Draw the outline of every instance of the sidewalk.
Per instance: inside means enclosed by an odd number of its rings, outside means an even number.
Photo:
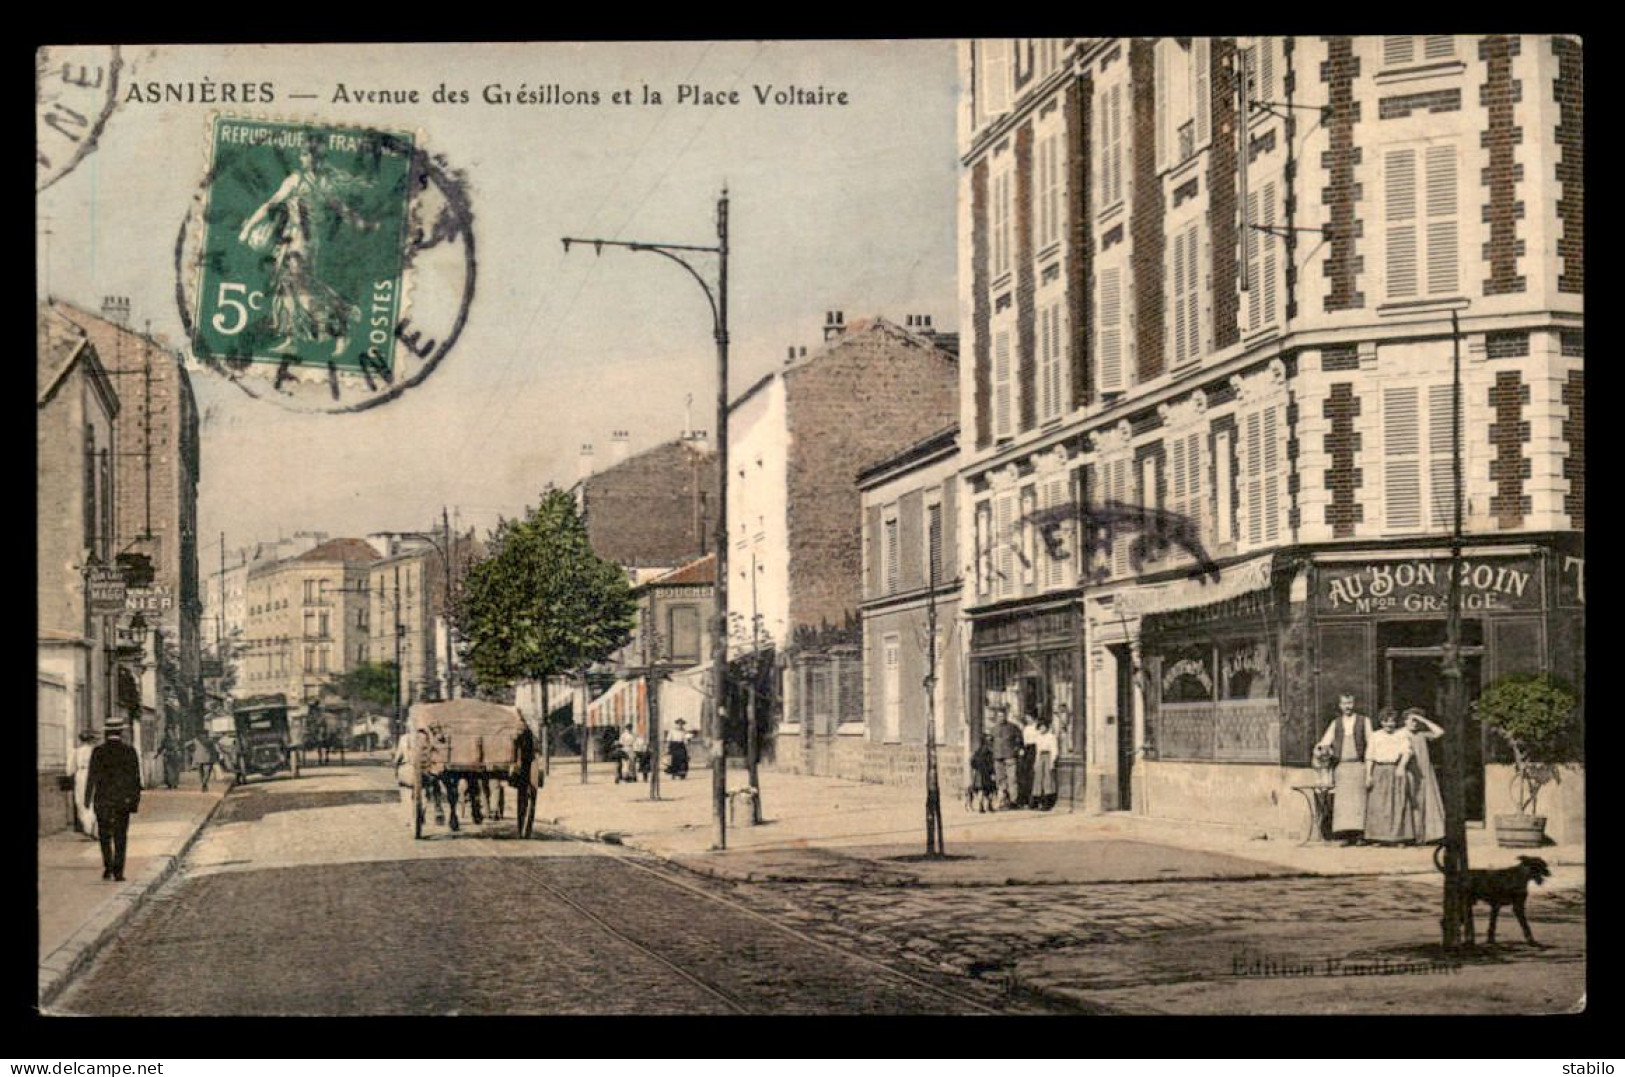
[[[201,792],[196,771],[184,774],[180,788],[172,791],[160,787],[143,791],[139,811],[130,819],[124,884],[101,880],[102,866],[99,843],[70,829],[38,839],[39,1006],[48,1007],[80,967],[93,958],[151,893],[165,881],[224,796],[227,786],[216,778],[207,793]]]
[[[569,833],[618,841],[711,875],[742,880],[813,880],[905,885],[967,886],[1256,878],[1265,876],[1435,874],[1432,848],[1345,847],[1263,837],[1254,829],[1209,822],[1165,820],[1120,813],[1089,815],[1064,809],[977,814],[943,790],[945,860],[924,860],[924,790],[762,770],[763,826],[748,826],[746,800],[739,798],[727,831],[727,851],[714,851],[710,771],[694,770],[684,782],[662,775],[660,802],[650,802],[648,784],[615,784],[611,764],[594,764],[584,786],[575,759],[556,760],[539,802],[537,815]],[[1536,851],[1555,871],[1550,886],[1584,885],[1584,846],[1549,846]],[[1469,827],[1469,862],[1479,867],[1513,864],[1520,850],[1498,848],[1492,831]],[[744,771],[729,770],[729,791],[745,787]]]

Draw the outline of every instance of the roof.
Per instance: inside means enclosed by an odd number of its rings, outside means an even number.
[[[48,401],[74,364],[82,357],[95,364],[95,351],[83,329],[61,313],[54,303],[39,304],[37,315],[37,381],[37,404],[42,405]],[[108,386],[111,412],[117,412],[117,399]],[[96,363],[96,373],[91,376],[99,382],[100,366]]]
[[[957,363],[957,334],[953,334],[954,350],[943,349],[939,339],[949,334],[924,335],[916,333],[877,315],[871,318],[858,318],[847,323],[844,332],[824,342],[824,346],[804,357],[800,357],[765,375],[743,391],[729,405],[730,411],[738,407],[778,376],[788,374],[818,362],[825,357],[866,336],[886,335],[905,346],[926,348],[939,352],[946,361]]]
[[[716,577],[716,558],[714,554],[708,554],[675,569],[646,583],[646,587],[659,586],[714,585]]]
[[[888,457],[870,464],[859,471],[856,477],[859,486],[869,485],[875,479],[893,472],[902,472],[908,470],[910,465],[921,463],[952,452],[957,449],[959,427],[957,422],[932,434]]]
[[[371,545],[360,539],[340,538],[328,541],[292,559],[296,561],[309,562],[313,561],[328,562],[337,561],[370,563],[381,559],[379,554]]]

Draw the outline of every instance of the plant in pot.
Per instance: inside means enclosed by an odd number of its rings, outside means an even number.
[[[1545,674],[1509,674],[1499,678],[1483,692],[1475,706],[1479,719],[1505,741],[1513,754],[1513,786],[1518,806],[1517,813],[1497,814],[1494,819],[1498,844],[1508,848],[1544,845],[1546,818],[1538,813],[1538,796],[1547,785],[1560,781],[1560,766],[1580,760],[1575,739],[1577,700],[1573,692],[1559,681]]]

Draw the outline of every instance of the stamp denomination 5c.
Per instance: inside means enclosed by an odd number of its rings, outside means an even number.
[[[390,378],[394,372],[395,327],[402,312],[403,248],[413,144],[411,135],[336,127],[216,117],[215,122],[193,343],[197,353],[286,366]]]

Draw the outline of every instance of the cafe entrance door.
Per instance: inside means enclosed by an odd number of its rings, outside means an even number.
[[[1408,707],[1421,707],[1431,720],[1448,730],[1445,708],[1445,679],[1441,671],[1443,647],[1421,648],[1391,647],[1386,649],[1386,703],[1401,713]],[[1480,693],[1483,647],[1462,647],[1462,669],[1464,720],[1463,752],[1465,816],[1467,820],[1482,822],[1485,817],[1484,764],[1485,758],[1484,731],[1471,706]],[[1442,788],[1444,747],[1439,739],[1429,743],[1431,761]]]

